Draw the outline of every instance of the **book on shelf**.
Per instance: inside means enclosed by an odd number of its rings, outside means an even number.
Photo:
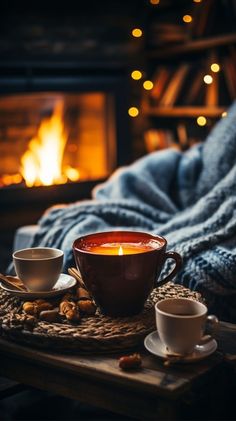
[[[213,79],[212,83],[206,85],[205,105],[209,107],[214,107],[218,106],[219,100],[219,76],[218,72],[216,72],[211,75]],[[216,53],[214,50],[210,52],[208,59],[208,66],[209,70],[212,63],[216,63],[218,62],[218,58]]]
[[[159,23],[161,22],[154,22],[151,26],[150,31],[151,35],[150,36],[149,42],[151,46],[167,43],[174,43],[183,42],[187,41],[188,37],[185,28],[181,25],[165,22]]]
[[[232,58],[232,62],[233,60],[235,67],[236,65],[236,46],[234,45],[229,45],[228,49],[229,53],[229,54]]]
[[[211,84],[207,84],[206,87],[205,105],[209,107],[216,107],[218,104],[218,96],[219,92],[218,88],[219,84],[219,75],[218,73],[214,73],[213,78],[213,80]]]
[[[175,141],[172,131],[167,129],[149,129],[144,132],[144,139],[147,152],[153,152],[157,150],[165,149],[170,147],[174,147],[177,148],[178,146]]]
[[[157,69],[152,79],[153,81],[153,88],[150,92],[150,98],[157,102],[159,101],[163,93],[168,81],[170,77],[170,71],[166,66],[162,66]]]
[[[179,94],[181,90],[186,76],[190,66],[187,62],[186,64],[182,64],[176,69],[171,77],[169,82],[159,102],[159,105],[164,107],[167,106],[172,106],[174,105]]]
[[[200,69],[195,72],[190,85],[186,91],[183,97],[183,104],[186,105],[192,105],[198,103],[200,98],[202,95],[202,90],[204,82],[203,81],[204,73],[203,69]]]
[[[208,0],[198,3],[194,3],[192,6],[192,13],[191,11],[192,18],[192,22],[188,26],[188,33],[190,38],[200,38],[209,34],[210,31],[214,22],[214,16],[216,9],[217,5],[215,0]]]
[[[180,146],[181,149],[186,149],[189,143],[188,139],[188,135],[186,125],[183,123],[179,123],[176,128],[177,132],[178,142]]]
[[[169,32],[184,33],[185,31],[184,26],[179,24],[174,23],[167,21],[165,22],[152,22],[151,27],[151,31],[154,32],[160,32],[158,33],[164,32],[168,33]]]
[[[230,97],[233,101],[236,97],[236,66],[232,60],[232,57],[228,56],[224,58],[222,65],[224,73],[224,75],[226,83]]]

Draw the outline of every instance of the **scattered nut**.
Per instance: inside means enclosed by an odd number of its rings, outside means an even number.
[[[78,322],[80,319],[80,315],[75,303],[73,302],[68,301],[64,301],[60,303],[59,312],[60,315],[65,316],[67,320],[75,322]]]
[[[62,315],[66,315],[66,314],[68,311],[76,308],[76,304],[74,302],[65,300],[60,303],[59,309],[59,313]]]
[[[95,304],[90,300],[82,300],[77,303],[77,308],[83,313],[91,315],[95,314],[96,310],[97,309]]]
[[[37,315],[41,313],[42,311],[47,310],[51,310],[53,309],[53,305],[45,300],[39,299],[31,302],[25,302],[23,305],[23,309],[26,314],[33,315]]]
[[[121,357],[119,360],[119,367],[124,370],[135,369],[140,368],[142,364],[142,362],[140,354],[136,353],[134,353],[134,354]]]
[[[70,309],[72,310],[68,310],[65,315],[66,319],[73,322],[78,322],[80,320],[80,316],[79,312],[75,309]]]
[[[23,303],[23,308],[24,312],[30,315],[35,315],[37,312],[37,305],[34,304],[34,302],[27,302]]]
[[[47,310],[51,310],[53,309],[53,305],[50,303],[46,301],[42,302],[37,305],[37,313],[39,314],[43,311]]]
[[[54,309],[52,310],[48,310],[42,311],[39,315],[39,319],[42,320],[49,322],[58,322],[60,319],[58,311],[58,309]]]
[[[87,315],[94,315],[97,308],[95,304],[92,300],[88,292],[85,288],[81,287],[77,287],[75,295],[70,292],[66,293],[62,298],[61,302],[57,301],[49,302],[43,299],[38,299],[34,301],[28,301],[24,303],[22,307],[23,313],[19,322],[24,323],[29,329],[33,327],[37,321],[37,317],[41,320],[49,322],[58,322],[62,320],[60,316],[62,316],[71,322],[78,322],[80,319],[80,313]],[[17,324],[19,320],[15,320],[14,323]],[[31,316],[26,321],[26,317]],[[54,307],[59,306],[59,309]]]
[[[78,287],[76,290],[76,298],[79,300],[84,300],[84,299],[86,300],[91,298],[89,292],[85,289],[81,287]]]

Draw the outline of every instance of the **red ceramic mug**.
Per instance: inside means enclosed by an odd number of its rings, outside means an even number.
[[[128,316],[137,314],[142,311],[145,302],[153,288],[162,285],[170,280],[174,277],[181,266],[182,260],[180,255],[173,251],[166,251],[167,242],[164,237],[143,232],[123,231],[113,231],[90,234],[83,236],[75,240],[73,244],[73,251],[76,264],[78,269],[81,273],[84,283],[92,295],[96,303],[101,309],[102,313],[113,316]],[[175,267],[167,277],[160,282],[157,281],[165,262],[168,258],[175,259]]]

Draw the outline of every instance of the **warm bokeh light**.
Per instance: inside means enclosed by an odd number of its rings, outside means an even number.
[[[158,5],[160,2],[160,0],[150,0],[150,3],[153,5]]]
[[[220,70],[220,65],[217,63],[212,63],[210,67],[213,72],[219,72]]]
[[[138,80],[142,78],[142,72],[138,70],[134,70],[133,72],[132,70],[131,76],[134,80]]]
[[[133,37],[137,37],[137,38],[142,36],[142,30],[139,28],[134,28],[132,31],[132,33]]]
[[[213,77],[210,75],[205,75],[203,79],[206,84],[211,84],[213,81]]]
[[[128,111],[128,114],[132,117],[137,117],[139,113],[139,111],[137,107],[130,107]]]
[[[197,3],[201,3],[202,0],[193,0],[193,2]]]
[[[223,118],[227,116],[227,112],[225,110],[221,115]]]
[[[192,22],[192,18],[191,15],[186,14],[186,15],[183,16],[183,20],[185,23],[189,23]]]
[[[199,116],[197,119],[197,124],[200,126],[205,126],[207,122],[206,118],[203,116]]]
[[[145,90],[151,90],[153,87],[153,82],[149,80],[146,80],[145,82],[144,80],[143,87]]]

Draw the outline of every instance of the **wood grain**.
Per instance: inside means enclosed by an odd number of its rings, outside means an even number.
[[[218,410],[229,411],[225,406],[225,402],[229,402],[229,386],[232,380],[228,379],[229,370],[233,377],[236,371],[230,370],[233,356],[236,360],[235,341],[236,326],[221,322],[217,338],[220,351],[197,363],[187,364],[176,364],[166,368],[162,360],[151,355],[142,347],[134,351],[140,352],[142,359],[142,368],[135,371],[126,372],[119,368],[118,360],[122,353],[111,355],[92,355],[76,353],[70,354],[39,351],[33,348],[19,345],[0,337],[0,375],[7,377],[22,383],[74,399],[79,399],[82,403],[91,404],[127,416],[131,416],[141,420],[150,419],[156,419],[169,420],[182,419],[180,413],[181,408],[189,414],[196,410],[196,402],[204,398],[208,408],[204,408],[212,416],[216,416]],[[225,365],[227,361],[231,362],[227,370]]]

